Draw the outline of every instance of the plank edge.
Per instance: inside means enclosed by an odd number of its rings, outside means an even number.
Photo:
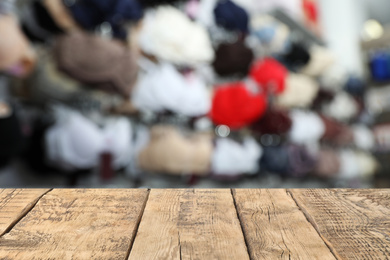
[[[296,205],[303,214],[308,222],[311,224],[329,250],[337,260],[339,260],[343,259],[338,253],[336,249],[334,248],[333,244],[322,235],[316,222],[313,217],[312,217],[308,211],[308,210],[304,204],[299,202],[297,198],[294,195],[294,190],[290,189],[286,189],[286,193],[290,196],[295,203]]]
[[[27,216],[29,212],[31,212],[42,198],[54,189],[48,189],[35,199],[31,202],[26,205],[25,207],[20,213],[8,226],[1,234],[0,232],[0,238],[11,231],[23,218]]]
[[[137,234],[145,211],[147,203],[148,202],[151,189],[147,189],[147,193],[140,212],[135,226],[134,231],[132,235],[131,240],[128,251],[127,250],[126,258],[124,259],[129,259],[131,252],[133,248],[134,243],[136,239]]]

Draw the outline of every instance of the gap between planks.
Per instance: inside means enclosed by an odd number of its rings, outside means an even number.
[[[239,214],[237,207],[237,205],[235,197],[235,190],[230,188],[233,201],[237,216],[238,220],[239,221],[241,230],[243,235],[246,248],[249,257],[251,260],[251,253],[248,244],[247,238],[242,225],[242,220]]]
[[[0,234],[0,238],[9,233],[22,219],[28,215],[28,213],[32,211],[40,200],[46,195],[54,189],[50,189],[48,190],[38,197],[32,202],[26,205],[26,206],[23,210],[7,228],[8,229],[5,229],[3,233]]]
[[[139,227],[141,223],[147,203],[148,202],[151,189],[147,189],[147,194],[144,202],[142,206],[142,209],[137,220],[135,231],[131,238],[131,242],[125,259],[129,259],[130,254],[132,250],[136,237],[138,233]]]
[[[321,233],[319,229],[317,224],[313,218],[309,213],[304,206],[299,203],[294,196],[293,191],[289,189],[286,189],[286,193],[290,196],[295,203],[296,205],[303,214],[308,222],[311,224],[325,244],[328,248],[329,250],[337,260],[341,260],[342,259],[333,246]]]

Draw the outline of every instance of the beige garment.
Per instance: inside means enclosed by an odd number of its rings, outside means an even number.
[[[17,76],[24,77],[30,74],[34,67],[36,62],[36,55],[34,51],[30,45],[20,29],[17,21],[15,17],[11,15],[0,15],[0,70],[9,72],[13,67],[19,67],[18,71]]]
[[[310,55],[311,57],[310,61],[305,67],[301,69],[301,73],[302,73],[309,76],[316,77],[323,75],[327,69],[328,69],[334,64],[335,60],[333,53],[328,49],[324,47],[318,46],[313,46],[310,51]]]
[[[336,152],[330,149],[323,149],[319,152],[317,165],[314,171],[314,175],[317,176],[326,178],[335,177],[340,170],[340,164],[341,164],[339,156]]]
[[[75,30],[81,30],[79,26],[72,16],[71,14],[64,4],[62,0],[43,0],[43,4],[54,20],[57,25],[62,29],[67,32]]]
[[[277,103],[280,107],[287,108],[305,108],[311,105],[317,95],[319,90],[319,86],[317,82],[313,79],[305,75],[301,74],[290,73],[286,80],[286,86],[285,90],[282,94],[277,97]]]
[[[159,125],[161,126],[154,126],[151,130],[150,142],[146,148],[141,151],[138,157],[138,165],[143,170],[154,172],[165,173],[175,175],[187,174],[204,175],[209,174],[213,149],[213,148],[211,135],[193,134],[188,137],[186,137],[173,127]]]

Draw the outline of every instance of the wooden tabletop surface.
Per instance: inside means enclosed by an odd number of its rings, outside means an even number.
[[[0,191],[0,259],[173,259],[348,259],[390,259],[390,190],[352,190],[346,189],[326,190],[322,189],[272,190],[232,190],[226,189],[204,190],[191,189],[177,190],[147,190],[139,189],[127,190],[81,189],[77,190],[67,189],[6,189]]]

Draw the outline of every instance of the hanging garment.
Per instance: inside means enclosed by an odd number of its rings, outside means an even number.
[[[45,142],[47,159],[50,164],[65,170],[87,169],[99,166],[99,158],[102,153],[107,152],[111,153],[113,157],[113,164],[116,169],[127,166],[131,159],[132,139],[132,128],[129,121],[124,118],[112,118],[107,121],[102,129],[79,113],[62,107],[55,108],[55,117],[57,121],[45,134]]]
[[[172,64],[164,63],[158,65],[148,61],[143,65],[143,70],[140,74],[132,96],[132,104],[139,110],[144,111],[163,112],[168,110],[175,113],[191,117],[201,116],[206,114],[210,111],[211,105],[211,98],[206,85],[196,73],[190,73],[186,75],[180,74]]]
[[[215,149],[213,153],[211,166],[211,170],[215,176],[216,175],[233,176],[243,174],[255,174],[259,171],[259,167],[258,162],[261,158],[262,154],[262,149],[260,146],[253,138],[248,137],[243,140],[242,144],[228,138],[217,138],[216,143]]]
[[[225,125],[233,129],[238,129],[248,125],[256,121],[265,113],[267,106],[267,98],[264,93],[260,92],[255,83],[250,81],[246,82],[237,82],[216,86],[216,87],[212,103],[212,108],[210,113],[210,117],[216,125]]]
[[[151,172],[171,174],[172,175],[191,174],[204,176],[208,174],[210,170],[211,161],[213,150],[212,140],[210,135],[192,134],[186,137],[173,127],[169,126],[157,125],[152,127],[150,134],[150,139],[149,143],[138,155],[137,163],[140,169]]]
[[[125,97],[129,97],[136,79],[138,71],[138,67],[136,63],[136,58],[133,52],[120,43],[112,40],[104,39],[98,36],[81,32],[74,32],[60,37],[57,40],[54,51],[55,56],[59,69],[75,79],[86,84],[90,84],[102,89],[119,94]]]
[[[184,13],[173,7],[167,6],[162,6],[154,10],[150,10],[144,19],[142,28],[139,37],[139,44],[141,49],[146,53],[154,56],[159,59],[179,65],[184,65],[191,66],[204,63],[210,63],[214,58],[214,52],[207,32],[205,28],[196,23],[191,21]]]

